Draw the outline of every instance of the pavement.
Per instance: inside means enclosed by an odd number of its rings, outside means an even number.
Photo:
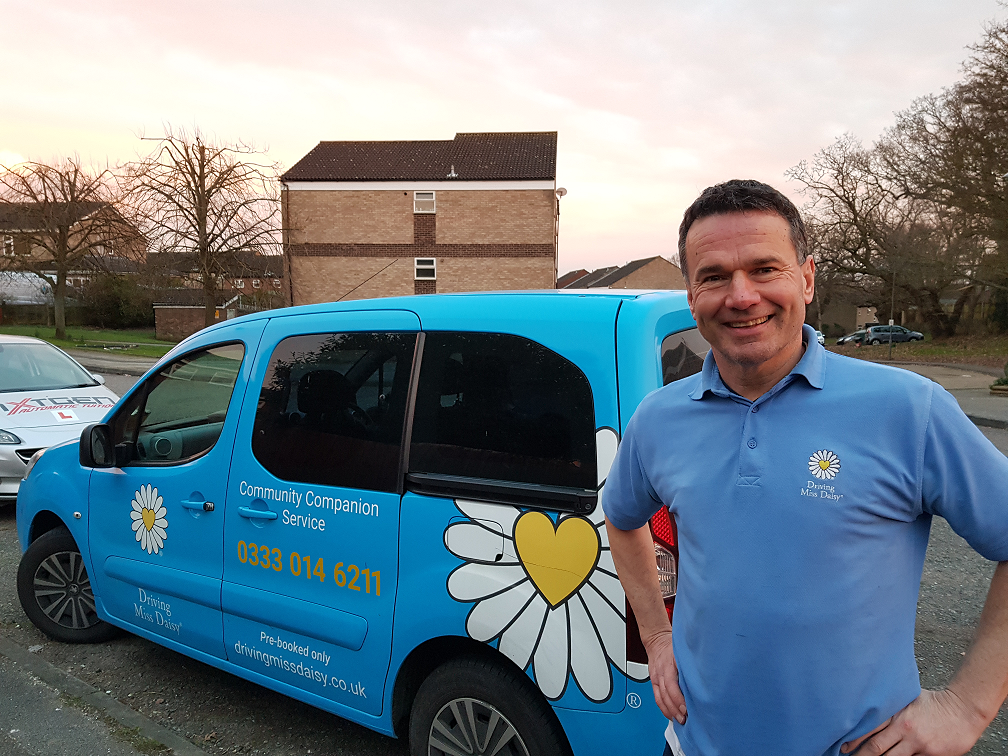
[[[965,414],[978,426],[991,428],[1008,429],[1008,396],[995,396],[990,393],[989,387],[1000,373],[992,369],[973,366],[928,364],[924,363],[889,363],[929,378],[943,386],[956,398]]]

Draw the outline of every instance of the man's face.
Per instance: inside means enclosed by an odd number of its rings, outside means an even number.
[[[689,274],[688,303],[701,333],[711,345],[723,373],[729,362],[744,371],[773,369],[776,362],[787,362],[799,347],[806,306],[812,300],[814,289],[814,263],[810,255],[799,265],[787,221],[771,212],[747,212],[709,216],[694,222],[687,235],[685,247]]]

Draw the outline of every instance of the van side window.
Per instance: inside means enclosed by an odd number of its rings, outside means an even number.
[[[244,354],[244,344],[232,343],[196,351],[179,358],[161,369],[122,406],[111,423],[113,443],[117,445],[125,443],[131,446],[130,465],[188,461],[213,447],[221,433]]]
[[[660,350],[663,380],[663,385],[667,385],[672,382],[699,373],[702,369],[703,363],[710,346],[695,327],[687,330],[669,335],[663,339]]]
[[[410,472],[437,474],[594,490],[597,486],[593,397],[589,381],[577,366],[543,346],[525,338],[502,334],[433,332],[426,335],[415,406],[410,454]]]
[[[293,336],[280,342],[271,356],[262,387],[254,425],[252,445],[253,455],[268,471],[282,480],[392,492],[398,489],[400,453],[416,334],[392,333],[340,333]]]

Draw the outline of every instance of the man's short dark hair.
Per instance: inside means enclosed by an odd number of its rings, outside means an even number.
[[[708,216],[745,212],[770,212],[776,214],[789,223],[790,236],[799,264],[804,262],[808,254],[808,242],[804,223],[795,205],[779,191],[768,185],[755,180],[734,179],[705,189],[686,211],[679,229],[678,247],[681,270],[688,287],[690,282],[686,259],[686,238],[690,228],[695,221]]]

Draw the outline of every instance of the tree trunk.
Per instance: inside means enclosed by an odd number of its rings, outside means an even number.
[[[214,280],[209,277],[205,277],[203,283],[205,311],[205,326],[210,326],[217,322],[216,313],[216,302]]]
[[[56,278],[54,290],[54,306],[55,338],[58,340],[66,340],[65,306],[66,284],[66,265],[57,265]]]

